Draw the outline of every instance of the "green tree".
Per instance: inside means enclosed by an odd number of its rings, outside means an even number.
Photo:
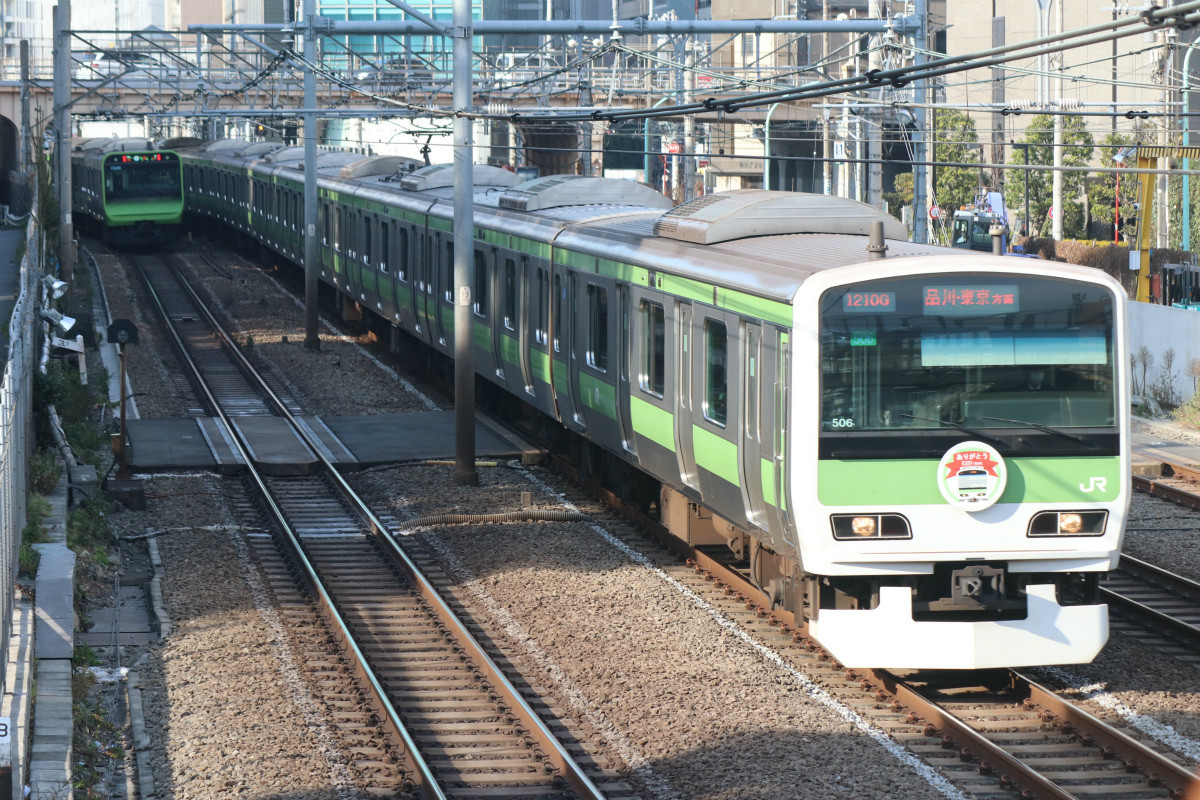
[[[1031,235],[1049,236],[1052,226],[1049,213],[1052,202],[1052,175],[1054,118],[1049,115],[1037,115],[1031,121],[1021,142],[1029,147],[1015,147],[1010,158],[1013,163],[1045,166],[1049,168],[1030,171],[1028,200],[1033,229]],[[1079,115],[1068,115],[1063,118],[1063,166],[1085,166],[1090,162],[1095,141]],[[1083,193],[1086,174],[1081,172],[1064,172],[1063,177],[1064,219],[1064,237],[1079,237],[1084,234]],[[1011,175],[1006,182],[1005,199],[1010,209],[1024,208],[1025,179],[1020,175]]]
[[[932,148],[932,160],[938,164],[980,164],[980,148],[975,122],[966,112],[949,109],[936,111],[934,115],[935,136]],[[935,166],[934,198],[939,206],[948,214],[954,209],[973,203],[977,192],[986,185],[983,173],[979,167]]]
[[[888,212],[897,218],[901,220],[903,207],[911,207],[914,197],[913,172],[904,172],[896,175],[894,182],[894,191],[883,193]]]

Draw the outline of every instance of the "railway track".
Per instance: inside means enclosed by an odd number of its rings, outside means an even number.
[[[844,670],[826,656],[815,643],[803,639],[787,617],[765,609],[763,599],[735,568],[701,552],[684,551],[675,539],[667,539],[662,545],[691,559],[692,567],[680,566],[669,569],[678,579],[714,597],[724,613],[805,671],[820,686],[836,694],[869,721],[896,738],[977,796],[1011,797],[1012,787],[1028,797],[1081,797],[1101,794],[1111,797],[1177,797],[1192,783],[1190,772],[1110,726],[1081,714],[1046,690],[1013,673],[992,677],[986,686],[928,676],[897,676],[884,673]],[[348,538],[343,522],[323,522],[311,537],[330,550],[336,553],[335,539]],[[363,623],[380,631],[390,626],[386,616]],[[379,753],[365,745],[363,756],[373,763]],[[602,517],[605,512],[592,508],[588,511]],[[441,762],[442,770],[455,769]]]
[[[1022,798],[1183,798],[1188,791],[1200,791],[1194,765],[1184,765],[1159,747],[1099,719],[1018,671],[893,673],[882,670],[844,670],[820,650],[819,644],[804,637],[791,613],[770,609],[768,600],[735,565],[711,553],[689,547],[665,532],[657,522],[621,505],[617,496],[594,484],[587,489],[617,507],[663,547],[686,560],[697,579],[715,586],[727,597],[726,611],[775,646],[819,683],[978,797],[1011,798],[1016,789]],[[578,475],[570,464],[559,460],[555,465],[578,481]]]
[[[436,587],[422,574],[328,460],[323,458],[320,476],[293,479],[269,478],[256,471],[243,443],[236,442],[273,533],[269,545],[264,537],[251,537],[276,596],[293,609],[300,587],[325,619],[357,678],[361,699],[339,687],[331,689],[334,714],[346,713],[344,735],[359,743],[350,747],[367,762],[379,790],[407,787],[424,797],[453,798],[605,797],[597,781],[621,791],[598,766],[582,767],[440,597]],[[264,408],[291,420],[294,402],[282,400],[258,374],[183,279],[171,282],[164,265],[140,262],[153,304],[205,405],[235,432],[221,398],[229,398],[236,409]],[[399,754],[404,776],[392,776],[391,753]],[[208,376],[243,376],[212,387]],[[391,745],[383,746],[376,737],[379,726],[389,733]],[[318,660],[318,677],[328,675],[328,658]],[[208,333],[200,333],[198,319],[203,319]],[[285,561],[293,580],[283,579]],[[216,353],[222,353],[229,364],[221,365]],[[253,392],[261,405],[247,398]]]

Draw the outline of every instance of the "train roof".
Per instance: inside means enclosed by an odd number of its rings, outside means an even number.
[[[807,277],[818,271],[868,261],[868,233],[873,222],[883,223],[888,258],[952,253],[970,259],[971,252],[909,242],[904,224],[878,209],[849,199],[814,194],[763,190],[741,190],[707,195],[672,209],[669,199],[649,187],[627,180],[570,175],[550,176],[523,182],[512,172],[481,164],[473,164],[475,224],[609,259],[647,266],[720,286],[733,286],[769,298],[789,303]],[[321,179],[337,185],[340,192],[449,219],[453,217],[453,165],[421,166],[408,173],[404,162],[343,152],[322,152],[318,162]],[[304,148],[278,149],[266,159],[251,156],[261,170],[272,172],[291,167],[293,177]]]
[[[423,191],[454,186],[454,165],[450,163],[420,167],[401,179],[401,188],[410,191]],[[502,187],[510,187],[522,182],[521,177],[515,173],[490,165],[476,163],[471,165],[473,186]]]
[[[904,224],[881,210],[848,198],[815,194],[752,189],[710,194],[680,205],[663,214],[654,228],[655,235],[706,245],[736,239],[785,233],[820,233],[868,235],[873,222],[882,222],[885,238],[899,239],[908,235]]]
[[[838,231],[868,225],[880,212],[866,205],[866,211],[853,208],[862,204],[822,195],[750,190],[715,194],[701,198],[712,211],[708,216],[719,221],[712,244],[694,242],[705,231],[698,229],[681,236],[662,236],[663,220],[680,216],[677,209],[656,215],[643,214],[596,220],[571,226],[559,235],[555,243],[579,251],[634,264],[650,264],[667,271],[716,285],[732,286],[787,303],[806,279],[815,272],[868,261],[868,234]],[[895,224],[884,221],[888,258],[951,253],[971,257],[967,251],[905,241],[904,226],[890,217]],[[763,211],[823,205],[833,210],[841,207],[866,217],[855,222],[837,220],[825,231],[822,213],[802,218],[773,220]],[[776,233],[747,233],[772,227],[780,231]],[[726,235],[731,231],[744,234],[740,237]],[[730,196],[735,202],[723,203]]]

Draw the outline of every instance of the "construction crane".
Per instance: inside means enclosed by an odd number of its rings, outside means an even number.
[[[1141,171],[1138,175],[1137,208],[1137,221],[1135,234],[1129,254],[1129,269],[1138,271],[1135,299],[1141,302],[1150,302],[1151,297],[1150,262],[1150,251],[1149,244],[1154,196],[1154,174]],[[1156,166],[1155,162],[1161,158],[1200,158],[1200,147],[1137,145],[1132,151],[1137,160],[1130,166],[1135,166],[1140,170],[1150,169]],[[1160,213],[1168,213],[1163,208]]]

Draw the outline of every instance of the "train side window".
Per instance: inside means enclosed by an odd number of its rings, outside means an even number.
[[[660,398],[664,397],[665,385],[665,312],[663,304],[642,300],[640,304],[640,325],[642,333],[642,368],[639,377],[639,385],[641,390]]]
[[[389,246],[389,222],[381,219],[380,224],[379,250],[380,256],[379,270],[386,274],[389,270],[388,262],[390,253]]]
[[[473,290],[474,300],[473,305],[474,311],[479,317],[488,318],[488,283],[486,254],[481,251],[474,250],[474,271]]]
[[[747,326],[745,339],[746,343],[745,368],[746,373],[745,396],[745,424],[747,437],[752,440],[757,441],[759,437],[758,423],[759,389],[759,367],[761,332],[757,327]]]
[[[727,333],[725,324],[712,319],[706,319],[704,325],[705,381],[704,417],[709,421],[724,427],[726,423],[727,409]]]
[[[588,321],[587,364],[600,371],[607,371],[608,357],[608,303],[607,290],[603,287],[591,283],[587,285]]]
[[[534,330],[536,343],[544,346],[548,342],[547,319],[547,310],[549,294],[549,284],[547,272],[544,268],[539,267],[536,271],[536,314]]]
[[[447,241],[445,251],[445,259],[442,267],[443,293],[445,301],[449,303],[453,303],[454,285],[454,249],[452,241]]]
[[[322,231],[322,245],[328,247],[330,243],[330,218],[328,213],[328,209],[324,204],[318,207],[318,216],[320,220]]]
[[[333,249],[340,254],[343,234],[345,230],[344,209],[340,206],[336,208],[334,229],[333,234]]]
[[[364,263],[370,264],[372,252],[372,231],[371,218],[365,215],[362,220],[363,224],[363,237],[362,258]]]
[[[398,278],[402,281],[407,281],[409,245],[407,228],[399,227],[397,231],[397,246],[396,273]]]
[[[504,325],[509,330],[516,330],[516,321],[519,315],[516,270],[516,265],[513,259],[509,258],[505,261],[504,311]]]

